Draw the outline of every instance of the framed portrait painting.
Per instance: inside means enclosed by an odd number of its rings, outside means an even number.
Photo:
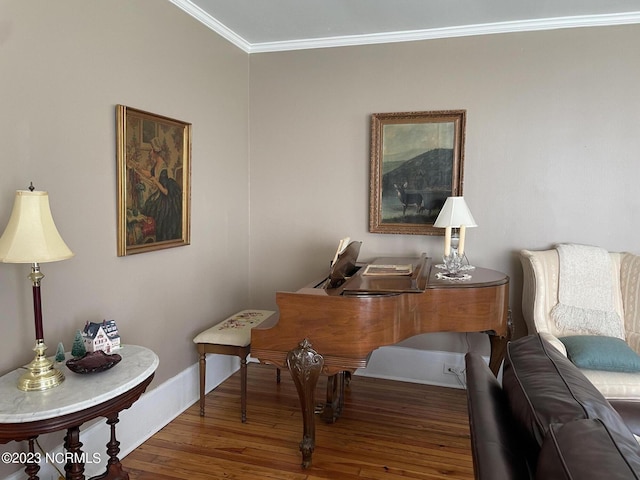
[[[373,114],[371,120],[370,201],[370,232],[379,233],[442,235],[444,230],[433,226],[447,196],[462,196],[465,128],[466,110],[449,110],[445,111],[387,113]]]
[[[186,245],[190,244],[190,183],[191,161],[191,124],[117,104],[117,187],[118,233],[117,255],[121,256]]]

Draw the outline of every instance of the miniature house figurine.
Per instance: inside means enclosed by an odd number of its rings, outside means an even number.
[[[87,351],[90,352],[101,350],[108,354],[115,350],[120,348],[120,336],[118,332],[117,326],[114,320],[104,321],[100,323],[92,322],[87,322],[83,331],[83,339]]]

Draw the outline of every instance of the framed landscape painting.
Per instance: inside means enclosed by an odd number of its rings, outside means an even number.
[[[447,196],[462,196],[466,110],[389,113],[372,114],[371,123],[370,198],[370,232],[379,233],[442,235],[444,230],[433,226]]]
[[[191,124],[117,104],[117,185],[118,237],[117,254],[121,256],[186,245],[190,244],[190,183],[191,161]]]

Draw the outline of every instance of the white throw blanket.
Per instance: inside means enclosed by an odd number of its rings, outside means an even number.
[[[625,339],[625,334],[623,321],[615,310],[613,301],[612,262],[610,255],[605,249],[589,246],[570,244],[561,244],[556,247],[559,255],[559,279],[558,304],[551,310],[551,316],[561,334],[603,335]]]

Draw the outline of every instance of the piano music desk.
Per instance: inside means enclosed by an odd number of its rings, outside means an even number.
[[[303,437],[300,447],[305,468],[311,465],[311,457],[315,446],[314,391],[320,374],[328,375],[327,404],[322,416],[327,422],[335,421],[340,413],[344,383],[343,373],[366,367],[370,353],[381,346],[394,344],[415,335],[431,332],[482,332],[488,334],[491,346],[490,367],[494,374],[498,373],[512,328],[508,307],[509,279],[506,274],[492,270],[477,268],[471,272],[471,280],[455,281],[437,278],[438,270],[424,254],[421,258],[383,258],[375,260],[375,264],[413,264],[412,276],[362,276],[363,267],[338,288],[314,288],[324,282],[316,282],[295,292],[276,292],[276,299],[279,309],[279,317],[273,317],[251,331],[252,356],[266,363],[289,369],[298,391],[303,417]]]

